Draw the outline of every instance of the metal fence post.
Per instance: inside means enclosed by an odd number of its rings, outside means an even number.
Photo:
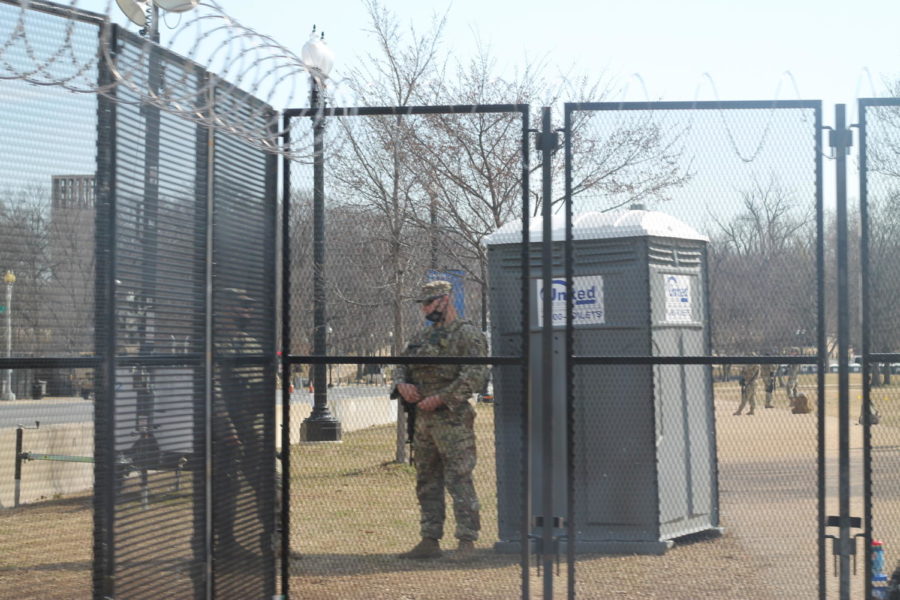
[[[850,319],[849,306],[848,243],[848,224],[846,186],[846,156],[852,143],[851,132],[846,128],[845,105],[837,104],[835,115],[835,128],[832,132],[831,145],[835,150],[836,164],[837,234],[838,321],[839,375],[839,529],[840,599],[850,600],[851,566],[851,556],[856,551],[850,544],[856,544],[856,539],[851,536],[850,494],[849,409],[849,325]]]

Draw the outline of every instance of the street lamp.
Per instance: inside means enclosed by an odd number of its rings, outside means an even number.
[[[328,75],[333,65],[334,55],[325,43],[323,33],[317,34],[314,26],[310,38],[302,48],[301,57],[310,76],[310,104],[313,114],[313,297],[314,316],[313,356],[325,356],[327,347],[327,330],[325,284],[325,231],[323,135],[325,126],[324,111],[324,101],[320,100],[320,90],[325,87]],[[339,421],[333,417],[327,406],[327,376],[325,364],[314,364],[312,378],[314,389],[314,404],[310,415],[301,425],[301,440],[306,441],[339,441],[341,437],[341,426]]]
[[[11,358],[12,335],[11,309],[12,291],[16,278],[12,271],[7,271],[3,279],[6,284],[6,304],[5,308],[6,316],[6,358]],[[16,397],[11,388],[12,376],[12,369],[6,369],[3,384],[2,394],[0,394],[0,400],[7,401],[14,401]]]

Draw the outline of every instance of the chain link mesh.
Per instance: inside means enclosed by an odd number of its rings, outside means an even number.
[[[497,497],[500,478],[520,479],[525,466],[519,453],[506,460],[502,471],[495,453],[495,433],[512,443],[521,444],[521,419],[498,423],[499,398],[491,404],[491,386],[469,399],[476,410],[477,465],[474,476],[483,526],[476,547],[478,566],[460,565],[458,569],[491,572],[490,578],[460,578],[456,566],[431,567],[396,557],[419,541],[419,509],[403,419],[398,420],[397,399],[391,399],[393,364],[424,321],[420,306],[414,302],[424,281],[447,278],[455,284],[454,302],[460,316],[480,329],[488,328],[486,308],[489,295],[507,298],[503,311],[521,316],[521,283],[488,281],[485,237],[502,224],[522,221],[522,112],[515,109],[494,112],[460,108],[455,115],[438,108],[416,112],[411,109],[323,117],[324,225],[316,232],[314,163],[300,160],[290,164],[290,293],[291,353],[298,358],[293,370],[292,441],[291,549],[303,557],[291,563],[292,594],[340,598],[392,598],[418,592],[426,568],[431,598],[509,597],[519,585],[518,557],[489,550],[503,538],[497,523],[521,503],[521,493],[504,480],[505,497]],[[326,365],[327,407],[343,428],[341,444],[305,444],[302,423],[314,405],[315,366],[303,360],[316,354],[314,328],[326,327],[325,354],[343,359]],[[521,328],[492,338],[491,356],[521,356]],[[316,116],[290,117],[290,140],[302,147],[310,145]],[[502,399],[509,417],[522,400],[521,369],[511,368],[507,375],[519,392],[507,389]],[[453,505],[448,498],[443,544],[446,553],[455,550]],[[324,278],[324,296],[317,302],[314,291],[317,268]],[[318,239],[324,244],[324,258],[319,266],[314,251]],[[315,310],[319,301],[325,318],[317,323]]]
[[[578,365],[573,380],[574,487],[576,528],[583,543],[577,566],[577,597],[615,597],[615,590],[653,597],[663,584],[669,597],[768,598],[811,595],[817,586],[817,424],[815,414],[792,414],[781,356],[817,357],[817,248],[816,107],[715,105],[708,107],[661,105],[632,110],[612,105],[573,111],[572,172],[576,290],[578,277],[602,275],[603,322],[593,328],[574,328],[575,356],[721,356],[721,364]],[[664,554],[655,558],[633,557],[628,565],[590,557],[592,539],[595,547],[627,554]],[[798,389],[816,404],[816,374],[803,364]],[[760,377],[760,365],[746,364],[756,356],[774,375]],[[825,403],[829,421],[835,419],[834,399]],[[663,570],[669,577],[647,576]],[[731,365],[729,356],[745,359]]]
[[[895,250],[897,242],[896,213],[898,197],[898,165],[897,152],[900,147],[900,104],[893,100],[885,100],[861,109],[865,122],[866,145],[862,150],[866,156],[865,186],[866,194],[862,199],[867,211],[868,227],[863,230],[868,248],[868,263],[861,265],[867,276],[868,309],[863,316],[866,322],[871,354],[900,354],[896,328],[895,309],[896,287],[900,281]],[[894,358],[870,362],[869,398],[872,410],[870,414],[871,489],[872,539],[882,541],[884,552],[884,574],[889,576],[900,563],[900,548],[896,542],[900,537],[900,505],[897,501],[898,485],[897,427],[900,422],[896,384],[900,366]],[[851,417],[863,421],[862,397],[855,385],[859,374],[851,374]],[[862,445],[856,438],[862,428],[856,427],[852,431],[854,447]]]

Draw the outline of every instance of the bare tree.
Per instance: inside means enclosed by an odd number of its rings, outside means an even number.
[[[713,343],[716,351],[723,354],[756,352],[773,355],[788,346],[809,344],[814,341],[817,328],[815,238],[813,206],[802,207],[774,176],[765,181],[755,181],[752,187],[741,193],[743,210],[728,221],[714,219],[718,229],[710,241],[710,285]]]
[[[0,272],[12,271],[16,277],[13,292],[13,309],[15,316],[13,334],[14,346],[17,353],[28,354],[45,351],[51,343],[53,333],[48,322],[44,304],[47,299],[45,294],[51,287],[54,276],[50,254],[49,217],[49,195],[43,186],[30,185],[16,191],[8,190],[4,192],[0,207]]]
[[[415,239],[411,226],[415,200],[421,195],[421,185],[409,166],[415,158],[411,151],[410,125],[405,117],[398,116],[362,118],[350,117],[337,119],[339,135],[343,137],[342,151],[328,158],[335,191],[331,196],[341,198],[340,202],[358,209],[383,237],[372,241],[385,251],[380,281],[366,292],[364,298],[387,297],[391,308],[392,353],[397,354],[405,337],[403,302],[410,297],[411,289],[421,281],[423,271],[412,267],[422,247]],[[350,70],[348,80],[356,101],[363,106],[404,105],[429,102],[430,81],[440,77],[440,44],[446,17],[437,16],[425,33],[419,34],[413,27],[403,33],[395,16],[376,0],[363,0],[372,26],[370,32],[377,42],[377,52],[369,56],[366,62]],[[405,461],[403,412],[398,411],[397,447],[396,461]],[[363,297],[352,297],[348,289],[341,292],[346,302],[364,302]]]
[[[523,217],[523,133],[520,113],[433,114],[415,132],[418,178],[423,184],[427,205],[423,203],[416,213],[418,227],[432,239],[439,236],[442,250],[455,268],[461,268],[482,290],[482,325],[486,323],[487,256],[483,238],[505,224]],[[680,163],[679,132],[665,134],[663,128],[646,113],[616,124],[612,129],[597,127],[591,113],[582,112],[573,120],[570,135],[574,158],[572,195],[577,198],[591,194],[602,197],[601,209],[612,210],[636,201],[666,201],[668,191],[684,184],[690,176]],[[478,42],[476,55],[466,63],[457,65],[454,76],[440,80],[438,94],[449,99],[448,103],[479,104],[528,104],[535,108],[557,105],[562,98],[573,101],[601,100],[607,91],[606,81],[601,77],[549,76],[543,62],[527,63],[523,70],[501,75],[496,61],[488,48]],[[541,185],[532,186],[528,208],[531,215],[540,214],[543,201]],[[555,154],[552,175],[561,185],[565,168],[562,151]],[[560,193],[553,201],[558,206],[563,200],[564,186],[556,186]],[[541,165],[531,164],[529,176],[539,170]]]

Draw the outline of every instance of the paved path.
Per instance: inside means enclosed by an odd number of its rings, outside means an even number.
[[[722,523],[749,551],[748,563],[762,565],[768,572],[768,581],[774,590],[791,590],[803,597],[817,586],[817,414],[794,415],[784,406],[768,410],[758,408],[755,415],[732,416],[737,401],[719,400],[717,413]],[[875,536],[890,540],[888,565],[900,555],[900,495],[900,451],[896,445],[898,432],[893,428],[873,428],[873,460]],[[863,428],[855,423],[859,410],[857,395],[851,390],[853,423],[850,427],[851,516],[864,517],[862,445]],[[839,515],[838,442],[838,419],[835,415],[825,414],[826,515]],[[853,583],[852,598],[863,598],[864,550],[860,539],[857,573]],[[826,584],[830,594],[838,594],[838,580],[834,573],[829,540]],[[836,529],[826,533],[838,534]]]

